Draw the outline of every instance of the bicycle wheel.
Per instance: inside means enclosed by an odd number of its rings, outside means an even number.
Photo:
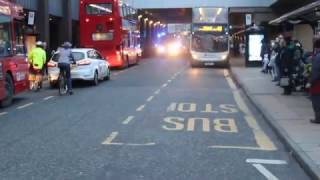
[[[65,95],[67,92],[67,85],[65,76],[61,75],[59,77],[59,94],[61,95]]]

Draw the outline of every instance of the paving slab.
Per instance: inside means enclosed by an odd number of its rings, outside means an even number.
[[[297,159],[308,174],[314,179],[320,179],[320,125],[311,124],[309,120],[314,117],[311,101],[306,93],[295,93],[290,96],[282,96],[283,89],[275,85],[271,80],[270,76],[260,72],[260,68],[249,68],[238,66],[232,66],[231,69],[232,75],[238,84],[245,92],[248,97],[253,103],[287,146],[288,150],[293,152],[293,156]]]

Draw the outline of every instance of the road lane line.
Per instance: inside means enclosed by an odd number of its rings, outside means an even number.
[[[147,100],[147,102],[151,102],[154,98],[154,96],[150,96]]]
[[[134,116],[130,116],[126,118],[122,123],[124,125],[126,125],[130,123],[135,117]]]
[[[253,165],[259,172],[265,176],[267,180],[277,180],[279,179],[275,176],[268,170],[262,165],[260,164],[253,164]]]
[[[0,115],[1,116],[7,115],[9,113],[7,112],[1,112]]]
[[[49,96],[47,97],[46,97],[42,100],[46,101],[50,99],[54,98],[54,96]]]
[[[30,103],[17,107],[17,109],[23,109],[28,107],[34,104],[35,103]]]
[[[265,164],[280,165],[286,165],[287,163],[286,161],[282,160],[275,160],[259,159],[247,159],[246,161],[247,163],[258,164]]]
[[[155,143],[151,143],[141,144],[129,143],[124,145],[131,146],[153,146],[157,144]]]
[[[104,145],[123,145],[123,143],[113,143],[113,141],[119,134],[119,132],[115,131],[116,132],[112,132],[110,136],[106,138],[106,140],[101,143]]]
[[[164,88],[168,86],[169,85],[166,83],[161,86]]]
[[[160,89],[154,92],[155,95],[156,93],[156,95],[160,93],[162,91]]]
[[[145,107],[146,105],[142,105],[135,110],[139,112],[142,111]]]
[[[262,151],[267,151],[263,149],[262,149],[259,147],[242,146],[241,146],[209,146],[209,148],[216,149],[234,149],[247,150]]]
[[[247,123],[252,130],[257,144],[260,148],[269,151],[273,151],[277,150],[277,148],[270,138],[266,135],[264,131],[262,130],[253,114],[242,97],[233,80],[230,76],[230,75],[229,71],[225,70],[224,75],[229,85],[232,90],[233,95],[237,105],[241,111],[245,114],[245,119]]]

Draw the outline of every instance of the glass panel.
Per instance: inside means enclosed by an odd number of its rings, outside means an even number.
[[[19,22],[16,22],[15,33],[16,31],[16,45],[15,50],[16,48],[16,54],[19,55],[25,55],[26,53],[26,48],[24,43],[25,41],[24,42],[23,27],[23,23]]]
[[[86,13],[89,15],[102,15],[111,14],[112,12],[112,4],[110,3],[102,3],[98,4],[90,4],[86,5]]]
[[[113,40],[113,33],[111,32],[107,33],[93,33],[92,36],[92,40],[95,41],[108,41]]]
[[[193,23],[228,23],[228,9],[226,8],[194,8],[193,11]]]
[[[209,33],[195,33],[192,37],[192,49],[199,52],[224,52],[228,50],[228,37],[227,35],[223,35],[219,36]]]
[[[10,28],[11,18],[9,16],[1,15],[0,16],[0,56],[7,56],[11,55],[11,45]]]
[[[85,54],[81,52],[72,52],[72,54],[74,58],[75,61],[83,60],[85,58]],[[57,52],[57,54],[55,54],[52,58],[53,61],[58,62],[60,56]]]

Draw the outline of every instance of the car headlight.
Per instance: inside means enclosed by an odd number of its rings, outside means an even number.
[[[160,45],[158,46],[157,47],[157,53],[160,54],[164,54],[165,52],[165,47]]]
[[[228,56],[227,55],[223,55],[221,56],[222,60],[226,60]]]

